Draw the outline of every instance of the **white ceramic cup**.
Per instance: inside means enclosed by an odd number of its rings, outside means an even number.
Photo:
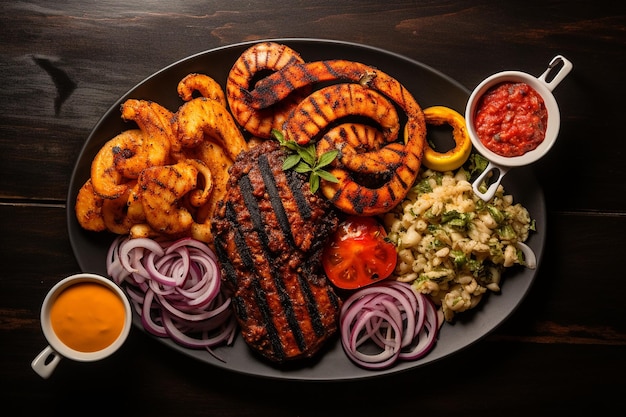
[[[132,312],[129,301],[122,289],[109,279],[98,275],[86,273],[80,273],[66,278],[57,283],[48,293],[43,302],[41,312],[41,324],[43,332],[49,344],[31,363],[32,369],[43,378],[48,378],[52,373],[62,358],[85,362],[101,360],[117,351],[124,343],[130,331],[132,320]],[[90,352],[83,352],[72,348],[63,343],[56,334],[52,326],[50,317],[51,307],[63,291],[74,285],[86,282],[96,283],[108,289],[118,296],[124,305],[124,323],[120,334],[113,342],[101,350]]]
[[[494,74],[482,81],[472,92],[466,106],[465,115],[467,130],[475,150],[489,160],[488,166],[478,178],[473,183],[474,192],[484,200],[489,201],[494,195],[502,179],[510,168],[527,165],[543,157],[550,149],[556,141],[560,127],[560,112],[552,91],[573,68],[572,63],[562,56],[558,55],[553,58],[545,72],[538,78],[526,73],[518,71],[505,71]],[[476,107],[480,98],[491,88],[503,82],[526,83],[536,91],[543,99],[548,116],[545,138],[537,148],[520,156],[506,157],[499,155],[485,147],[476,133],[475,124]],[[479,190],[479,186],[491,171],[497,171],[497,176],[484,193]],[[560,69],[554,70],[561,63]],[[553,77],[548,81],[547,79],[549,75]]]

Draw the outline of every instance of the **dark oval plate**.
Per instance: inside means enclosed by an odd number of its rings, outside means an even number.
[[[455,324],[446,324],[442,327],[436,347],[425,357],[417,361],[399,362],[391,368],[377,371],[363,369],[355,365],[346,357],[338,340],[334,340],[315,360],[291,365],[287,367],[277,367],[262,360],[252,353],[239,336],[231,346],[215,348],[215,353],[225,361],[221,362],[205,351],[184,348],[167,339],[155,338],[171,348],[208,364],[236,372],[263,377],[293,380],[330,381],[363,379],[415,369],[442,359],[460,351],[477,342],[493,331],[510,316],[526,296],[535,278],[536,270],[517,268],[506,272],[501,294],[490,294],[475,311],[463,313]],[[217,48],[188,57],[161,70],[144,80],[119,99],[106,113],[94,128],[80,153],[71,178],[67,200],[67,219],[70,242],[79,265],[83,271],[106,275],[105,259],[108,248],[114,238],[111,234],[87,232],[81,228],[74,215],[74,204],[79,189],[89,176],[92,159],[105,142],[130,126],[121,119],[120,106],[127,98],[153,100],[175,112],[182,103],[176,92],[177,83],[190,72],[206,73],[224,86],[231,67],[244,50],[260,40]],[[463,114],[469,94],[467,89],[442,73],[416,61],[381,49],[352,43],[311,39],[275,39],[297,50],[305,60],[342,59],[357,61],[376,67],[401,81],[423,108],[435,105],[446,105]],[[503,182],[506,191],[525,206],[536,221],[537,230],[526,243],[532,248],[540,261],[545,241],[546,217],[543,193],[531,171],[525,168],[510,172]],[[135,327],[143,331],[138,315],[134,320]]]

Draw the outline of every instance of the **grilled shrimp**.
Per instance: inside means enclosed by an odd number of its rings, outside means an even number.
[[[397,138],[400,124],[396,110],[390,102],[374,90],[355,84],[342,83],[326,87],[316,91],[300,102],[284,125],[286,139],[292,140],[301,145],[305,145],[308,143],[333,122],[349,116],[360,116],[367,117],[380,126],[387,142],[392,142]]]
[[[197,189],[201,190],[200,195],[195,197],[200,201],[207,202],[212,186],[211,173],[203,162],[196,160],[184,160],[173,165],[157,166],[144,169],[139,177],[140,195],[147,222],[154,231],[170,235],[181,235],[188,234],[194,220],[188,208],[184,206],[184,199],[187,194]]]
[[[345,123],[329,130],[318,142],[316,148],[318,156],[334,149],[339,151],[337,159],[333,162],[335,166],[339,164],[348,170],[362,174],[370,174],[379,175],[387,171],[395,169],[402,162],[402,158],[404,145],[397,142],[390,144],[386,144],[384,135],[375,127],[363,124],[351,123]]]
[[[270,137],[272,128],[280,128],[287,118],[291,110],[305,94],[295,91],[290,91],[281,102],[261,110],[251,107],[249,103],[249,97],[255,77],[265,71],[276,71],[294,64],[304,62],[298,53],[287,46],[271,42],[266,42],[254,45],[243,52],[230,70],[226,86],[226,94],[229,105],[234,118],[245,130],[258,137],[266,139]]]
[[[386,157],[391,157],[396,153],[401,156],[401,161],[393,171],[386,173],[388,178],[381,185],[370,188],[357,182],[357,176],[341,167],[335,167],[331,171],[339,180],[336,184],[322,179],[321,186],[322,193],[341,210],[351,214],[364,215],[372,215],[384,213],[402,201],[417,177],[424,148],[426,132],[425,118],[421,107],[399,81],[385,73],[362,63],[343,60],[331,60],[294,64],[272,74],[259,81],[250,95],[250,106],[259,109],[266,108],[280,101],[292,91],[317,82],[328,81],[345,81],[355,83],[374,89],[390,99],[406,113],[407,119],[404,129],[404,142],[402,147],[393,142],[380,149],[380,153],[386,153],[382,160]],[[294,139],[303,145],[314,138],[298,134]]]
[[[255,86],[254,90],[250,91],[248,102],[253,109],[262,109],[267,108],[284,99],[294,91],[315,83],[330,81],[347,81],[357,83],[366,86],[371,86],[375,74],[383,74],[372,67],[359,62],[344,60],[329,60],[298,63],[291,65],[277,71],[258,81]],[[386,91],[373,87],[382,92]]]
[[[134,172],[130,168],[131,164],[125,161],[134,158],[143,160],[135,165],[141,166],[145,164],[145,158],[138,156],[143,153],[142,148],[144,141],[143,133],[138,129],[130,129],[119,134],[105,143],[95,156],[91,165],[91,183],[94,191],[101,197],[107,199],[114,199],[125,193],[128,189],[129,174],[133,176]]]
[[[229,156],[233,159],[242,151],[247,149],[246,141],[226,107],[213,100],[202,97],[190,100],[181,106],[175,116],[177,131],[177,144],[174,151],[179,151],[185,148],[193,148],[203,142],[206,136],[215,140],[228,150]]]
[[[105,200],[96,193],[93,188],[91,179],[88,179],[80,189],[77,195],[75,207],[75,211],[76,217],[79,223],[84,229],[92,231],[104,231],[106,228],[102,214],[102,207]]]
[[[221,86],[212,78],[204,74],[192,73],[184,77],[179,83],[177,87],[177,91],[180,97],[185,101],[191,101],[194,97],[194,92],[198,92],[203,97],[214,100],[218,102],[226,108],[227,104],[224,92]]]

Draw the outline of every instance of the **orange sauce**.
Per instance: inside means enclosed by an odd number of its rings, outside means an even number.
[[[108,288],[95,282],[82,282],[70,286],[62,291],[51,307],[50,316],[52,328],[59,339],[66,345],[75,350],[83,352],[93,352],[101,350],[112,344],[122,332],[125,320],[125,311],[123,302],[118,295]]]

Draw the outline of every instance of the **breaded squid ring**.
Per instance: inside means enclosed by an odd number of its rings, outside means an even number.
[[[101,197],[107,199],[116,199],[127,191],[130,178],[135,171],[126,160],[131,158],[134,159],[133,163],[137,169],[146,165],[146,158],[150,157],[142,151],[144,140],[144,136],[140,129],[129,129],[117,135],[105,143],[93,158],[90,171],[91,181],[91,185],[94,191]]]
[[[176,142],[173,147],[175,152],[179,152],[186,148],[192,148],[197,146],[205,140],[205,135],[215,140],[227,150],[230,157],[234,159],[242,151],[247,149],[247,144],[241,132],[227,109],[216,101],[202,97],[192,99],[181,106],[175,116],[176,132]]]
[[[133,225],[133,221],[128,215],[128,208],[127,201],[131,190],[135,185],[136,181],[132,181],[124,193],[115,199],[105,199],[102,208],[102,212],[103,220],[107,230],[116,234],[127,234]]]
[[[182,100],[189,101],[194,98],[194,92],[198,92],[202,97],[214,100],[218,102],[225,107],[227,107],[227,103],[224,92],[219,83],[212,78],[204,74],[190,73],[180,81],[177,87],[177,91]]]
[[[170,162],[170,149],[174,134],[172,122],[173,116],[172,112],[155,102],[144,100],[128,99],[121,105],[121,115],[124,120],[132,120],[138,125],[143,134],[143,140],[140,151],[131,158],[120,158],[116,160],[116,167],[128,177],[136,179],[144,168],[166,164]]]
[[[175,164],[148,168],[143,171],[138,180],[141,192],[140,198],[142,202],[147,224],[156,232],[174,236],[179,235],[188,235],[194,220],[188,209],[181,204],[182,199],[189,193],[197,189],[200,184],[203,188],[200,193],[207,199],[212,187],[211,174],[205,164],[197,160],[185,160]],[[199,176],[203,177],[202,184],[199,183]]]
[[[77,195],[75,209],[76,217],[79,223],[84,229],[92,231],[103,231],[107,229],[103,219],[102,210],[104,199],[97,194],[93,188],[91,178],[89,178],[80,189]]]

